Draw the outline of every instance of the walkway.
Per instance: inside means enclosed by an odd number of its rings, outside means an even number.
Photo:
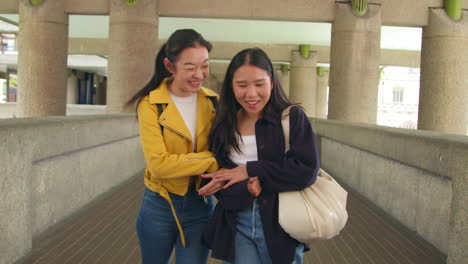
[[[126,184],[107,194],[65,221],[57,225],[45,235],[33,242],[34,253],[24,263],[45,264],[97,263],[101,264],[140,263],[139,251],[135,229],[135,219],[139,206],[144,188],[141,177],[137,177]],[[316,243],[305,256],[304,264],[350,264],[359,263],[366,264],[370,263],[379,264],[438,264],[445,263],[445,256],[441,254],[433,247],[394,221],[357,194],[349,193],[348,204],[349,219],[347,225],[340,235],[330,240]],[[211,260],[210,264],[221,263],[216,260]]]

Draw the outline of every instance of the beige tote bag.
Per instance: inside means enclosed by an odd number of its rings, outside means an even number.
[[[347,193],[328,173],[319,168],[318,176],[315,183],[301,191],[283,192],[279,193],[279,207],[278,212],[279,222],[282,228],[292,237],[301,242],[308,244],[316,240],[320,240],[329,239],[338,234],[344,227],[348,218],[346,207]],[[289,151],[289,116],[290,106],[283,111],[282,122],[286,145],[285,152]]]

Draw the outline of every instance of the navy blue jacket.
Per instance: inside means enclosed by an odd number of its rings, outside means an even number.
[[[255,129],[258,157],[258,161],[248,162],[246,166],[249,177],[258,176],[261,182],[262,191],[258,198],[262,223],[270,255],[274,264],[289,264],[294,260],[295,250],[300,243],[288,235],[280,226],[278,220],[278,192],[301,190],[315,182],[319,166],[319,157],[316,142],[316,137],[305,113],[298,107],[293,107],[290,112],[290,149],[285,155],[284,136],[281,124],[281,113],[265,113],[263,117],[256,122]],[[206,228],[203,239],[205,245],[212,249],[212,257],[233,262],[234,258],[234,237],[236,229],[236,222],[237,212],[250,206],[255,198],[248,191],[247,186],[248,180],[245,180],[217,193],[218,202],[213,215]],[[237,166],[230,160],[216,157],[221,168],[233,168]]]

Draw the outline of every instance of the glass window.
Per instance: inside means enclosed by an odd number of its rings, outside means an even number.
[[[404,90],[403,87],[394,87],[393,90],[393,103],[403,103]]]

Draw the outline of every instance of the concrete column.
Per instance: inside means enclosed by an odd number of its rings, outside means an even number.
[[[13,101],[13,98],[9,98],[11,97],[10,94],[11,93],[10,88],[10,71],[11,70],[7,69],[6,79],[7,91],[6,89],[7,95],[7,102],[16,102],[17,100],[17,94],[15,94],[15,97]],[[15,110],[16,112],[16,107]],[[17,92],[17,89],[16,90]]]
[[[289,84],[290,80],[289,75],[289,66],[287,70],[280,70],[282,69],[276,70],[276,73],[280,81],[282,87],[286,95],[289,97]]]
[[[217,77],[213,74],[210,74],[210,75],[205,81],[203,85],[204,85],[204,87],[208,88],[217,93],[220,94],[220,90],[219,90]]]
[[[447,15],[443,9],[431,9],[429,12],[429,25],[423,28],[421,58],[420,92],[419,101],[418,129],[432,130],[449,133],[461,134],[468,135],[468,130],[468,27],[468,11],[463,11],[462,18],[460,21],[454,21]]]
[[[106,99],[106,82],[105,77],[100,75],[96,75],[97,81],[96,93],[95,98],[95,104],[98,105],[105,105]]]
[[[86,84],[86,104],[92,105],[93,103],[94,82],[94,73],[87,73]]]
[[[315,113],[316,91],[316,75],[317,53],[311,51],[308,58],[303,58],[299,51],[292,51],[292,60],[290,66],[290,81],[289,98],[292,103],[300,103],[305,110],[307,116],[311,117],[315,117]]]
[[[45,1],[38,6],[33,6],[29,0],[19,0],[19,12],[18,81],[17,116],[22,117],[35,116],[66,115],[67,69],[68,31],[68,15],[65,13],[66,1]]]
[[[224,84],[225,73],[210,73],[213,74],[216,80],[216,88],[219,92],[220,95]]]
[[[381,6],[369,4],[366,14],[361,17],[355,16],[349,3],[336,3],[336,16],[332,26],[331,48],[330,55],[329,96],[328,119],[346,120],[356,122],[376,123],[377,115],[378,91],[378,77],[380,50],[380,35],[382,16]]]
[[[78,87],[77,86],[77,78],[73,70],[73,72],[70,71],[67,81],[67,104],[77,104]]]
[[[135,111],[135,106],[125,106],[126,102],[139,90],[143,88],[151,78],[154,73],[155,59],[157,51],[157,36],[158,28],[157,1],[139,1],[135,6],[128,6],[125,1],[117,0],[110,0],[110,21],[109,44],[108,80],[107,101],[107,111],[112,113],[127,112],[131,112]]]
[[[318,70],[317,72],[317,88],[316,109],[316,117],[325,119],[327,118],[327,114],[328,92],[328,85],[329,71],[328,69]]]

